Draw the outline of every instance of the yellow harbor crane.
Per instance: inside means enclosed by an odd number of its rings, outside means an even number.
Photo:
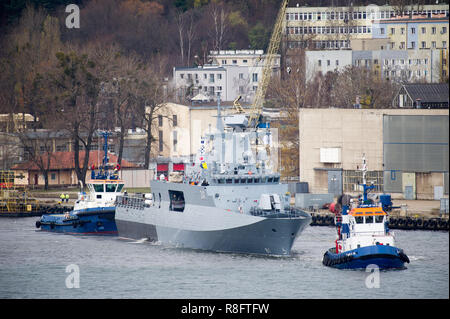
[[[253,106],[250,112],[248,121],[248,125],[253,128],[257,128],[260,122],[261,118],[263,105],[265,97],[269,82],[271,78],[273,66],[275,58],[280,46],[282,34],[283,21],[286,13],[286,8],[288,4],[288,0],[283,0],[283,1],[277,16],[272,33],[268,47],[266,57],[263,66],[262,73],[262,77],[254,97]]]

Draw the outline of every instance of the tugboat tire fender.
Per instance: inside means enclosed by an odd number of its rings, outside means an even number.
[[[407,255],[403,252],[399,252],[399,256],[402,261],[405,262],[410,263],[410,261]]]
[[[37,220],[35,224],[36,228],[40,228],[41,224],[42,223],[38,220],[38,222]]]

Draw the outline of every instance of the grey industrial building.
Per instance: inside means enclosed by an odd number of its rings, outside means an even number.
[[[363,153],[367,159],[369,181],[374,183],[376,192],[380,193],[384,192],[393,194],[393,198],[418,199],[437,199],[448,197],[449,187],[449,146],[449,109],[339,109],[331,108],[329,109],[301,109],[299,116],[300,158],[300,180],[308,183],[309,191],[313,193],[332,193],[336,196],[343,193],[357,193],[361,190],[357,183],[361,181],[361,166]]]

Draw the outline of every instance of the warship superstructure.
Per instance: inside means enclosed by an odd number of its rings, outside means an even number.
[[[164,177],[150,182],[151,193],[138,196],[118,196],[116,202],[116,222],[120,236],[133,239],[146,239],[177,247],[224,252],[259,254],[268,255],[289,255],[294,242],[301,232],[311,221],[311,216],[306,212],[291,206],[288,185],[280,183],[280,173],[274,172],[269,155],[269,146],[271,135],[268,123],[261,123],[257,130],[249,129],[248,117],[243,114],[237,114],[227,117],[221,116],[219,99],[216,131],[205,135],[201,140],[201,146],[194,162],[188,165],[183,175],[170,178],[167,182]]]

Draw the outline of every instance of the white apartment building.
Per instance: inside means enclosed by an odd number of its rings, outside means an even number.
[[[382,78],[400,82],[407,82],[422,81],[430,83],[440,82],[441,78],[441,50],[372,50],[368,51],[344,50],[331,50],[309,51],[305,51],[306,78],[309,82],[319,72],[325,74],[330,71],[340,71],[349,66],[365,67],[372,70]]]
[[[242,101],[250,104],[258,87],[258,84],[262,76],[262,72],[265,61],[265,57],[263,50],[224,50],[222,51],[210,51],[211,64],[197,67],[174,67],[173,72],[173,78],[178,100],[181,104],[200,93],[208,97],[209,101],[215,101],[219,92],[222,101],[234,101],[238,96],[242,96]],[[277,55],[273,67],[273,73],[279,76],[280,64],[280,55]]]
[[[305,51],[306,80],[308,81],[312,80],[317,73],[320,72],[324,75],[328,72],[341,71],[346,67],[352,65],[352,51],[348,50],[323,50],[319,51]]]
[[[405,6],[403,13],[397,12],[397,7],[387,5],[379,6],[371,4],[367,6],[331,7],[311,7],[307,6],[287,7],[286,12],[284,29],[287,37],[287,42],[288,48],[298,48],[298,47],[330,50],[331,49],[352,48],[351,40],[373,39],[376,26],[380,20],[385,20],[393,18],[398,15],[415,16],[423,15],[429,18],[433,18],[443,16],[448,18],[449,14],[449,4],[421,5]]]

